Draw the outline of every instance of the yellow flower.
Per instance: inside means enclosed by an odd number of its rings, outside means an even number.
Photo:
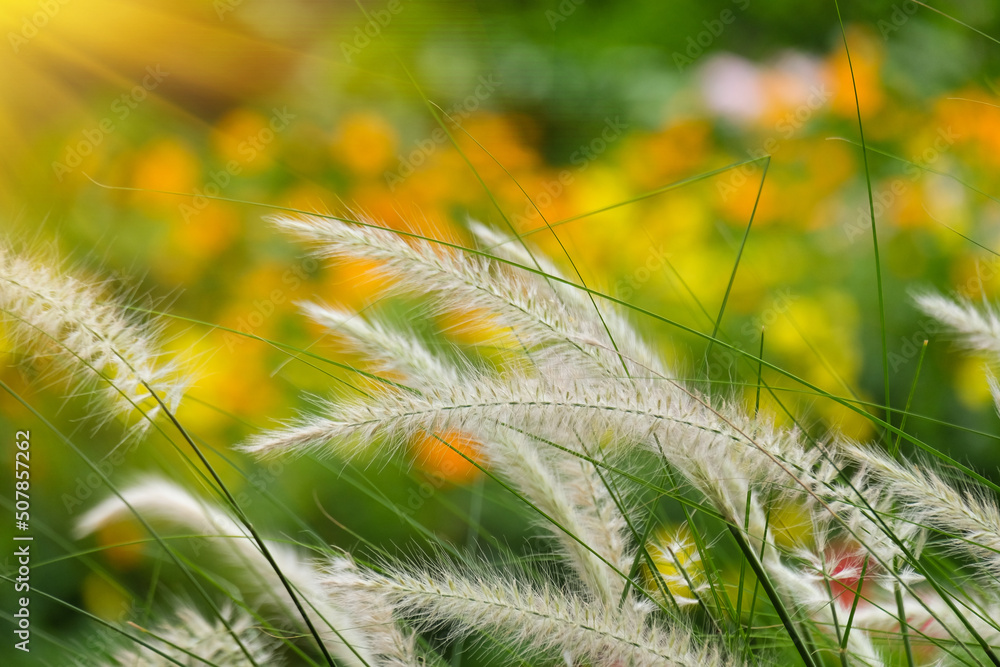
[[[790,549],[797,546],[812,543],[812,522],[807,508],[802,503],[788,502],[783,502],[770,510],[768,524],[776,543],[781,547]]]
[[[350,170],[360,175],[370,177],[380,175],[389,166],[397,151],[398,145],[398,138],[395,128],[379,115],[366,112],[347,114],[340,122],[332,147],[333,155]]]
[[[108,621],[118,622],[122,620],[126,611],[130,608],[132,600],[122,587],[108,580],[108,578],[95,573],[89,573],[84,580],[81,592],[85,608],[98,617]]]
[[[705,584],[705,573],[696,545],[687,527],[681,526],[674,529],[664,527],[658,530],[647,546],[648,551],[658,574],[652,572],[647,565],[644,565],[644,573],[649,589],[656,591],[660,590],[659,580],[677,605],[682,606],[698,604],[697,594]]]
[[[974,355],[957,359],[954,374],[954,389],[961,402],[970,409],[980,410],[991,402],[991,395],[986,377],[987,360],[982,355]]]

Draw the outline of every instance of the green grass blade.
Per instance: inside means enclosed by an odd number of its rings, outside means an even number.
[[[891,417],[889,411],[891,407],[890,392],[890,382],[888,356],[888,345],[882,272],[875,214],[874,199],[867,147],[865,140],[859,99],[852,61],[845,28],[841,14],[838,0],[834,0],[851,77],[857,115],[858,126],[862,147],[862,152],[870,213],[880,322],[882,353],[883,377],[885,396],[886,421],[891,423]]]

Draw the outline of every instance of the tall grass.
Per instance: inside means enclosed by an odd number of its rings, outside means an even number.
[[[483,344],[501,350],[488,361],[469,351],[445,350],[396,320],[318,303],[301,303],[302,312],[366,358],[375,372],[356,393],[324,398],[298,419],[252,437],[240,447],[257,457],[317,456],[349,460],[398,457],[412,438],[434,433],[439,446],[469,457],[448,438],[474,442],[473,461],[545,535],[532,562],[441,550],[437,557],[357,559],[345,553],[313,552],[259,537],[231,495],[206,500],[165,479],[142,479],[92,508],[76,524],[80,538],[135,513],[156,536],[178,530],[198,537],[196,554],[156,537],[183,569],[199,580],[216,619],[181,601],[175,617],[147,625],[112,657],[120,664],[274,664],[275,656],[361,665],[443,663],[458,638],[472,638],[493,659],[545,664],[650,665],[754,664],[796,656],[803,664],[996,663],[999,626],[1000,514],[993,485],[980,478],[947,476],[927,460],[901,460],[879,445],[855,443],[833,434],[819,441],[797,428],[781,428],[714,390],[712,398],[679,379],[615,299],[576,284],[521,240],[475,224],[478,250],[391,231],[371,222],[312,216],[279,216],[272,221],[328,259],[366,260],[386,293],[419,297],[429,313],[448,313],[480,325]],[[26,348],[62,355],[71,378],[97,373],[113,413],[119,398],[144,388],[178,429],[184,430],[160,395],[177,392],[158,386],[153,339],[119,307],[75,308],[91,294],[77,280],[5,251],[7,272],[1,284],[4,314]],[[995,312],[924,294],[916,303],[978,351],[998,355],[1000,334]],[[673,534],[649,530],[666,504],[687,518]],[[757,365],[769,365],[765,359],[731,348]],[[119,363],[133,372],[107,371]]]
[[[904,431],[889,402],[881,267],[876,266],[887,405],[870,407],[826,392],[770,362],[762,351],[749,353],[725,339],[722,322],[742,250],[710,332],[699,331],[588,286],[567,257],[547,257],[521,236],[471,222],[469,245],[386,228],[375,220],[285,212],[269,220],[325,261],[363,264],[387,303],[399,298],[418,304],[416,320],[445,315],[476,330],[477,346],[462,346],[375,307],[357,313],[340,304],[301,302],[301,313],[365,361],[360,368],[270,340],[290,357],[324,370],[332,363],[354,373],[353,382],[335,383],[300,416],[249,438],[237,448],[263,461],[310,457],[330,472],[330,483],[354,484],[419,534],[419,544],[392,549],[359,538],[355,553],[258,529],[227,481],[239,468],[216,443],[203,443],[176,415],[187,385],[180,361],[165,358],[152,315],[109,298],[98,283],[6,247],[0,248],[0,313],[18,352],[54,360],[51,373],[78,393],[93,395],[92,410],[103,419],[124,418],[131,440],[150,427],[177,441],[203,491],[197,493],[173,480],[149,476],[120,487],[65,434],[37,415],[113,491],[76,520],[77,542],[136,517],[184,583],[185,595],[149,602],[123,626],[93,619],[115,633],[112,640],[71,658],[83,664],[271,665],[276,664],[396,665],[456,664],[633,665],[1000,665],[1000,486]],[[470,526],[470,547],[440,539],[350,465],[406,466],[408,445],[419,438],[469,461],[485,478],[471,509],[453,508]],[[759,409],[761,393],[773,393],[763,369],[871,419],[885,437],[869,444],[778,422]],[[729,351],[756,373],[754,409],[710,377],[686,377],[643,332],[644,319],[657,321]],[[968,348],[1000,362],[1000,313],[935,294],[920,294],[913,305],[949,328]],[[488,531],[477,518],[484,502],[501,507],[532,525],[530,551]],[[1000,383],[990,375],[988,385],[1000,411]],[[901,457],[903,440],[922,455]],[[33,409],[13,388],[3,390]]]

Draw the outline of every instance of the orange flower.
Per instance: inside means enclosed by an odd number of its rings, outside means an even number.
[[[269,120],[261,114],[247,109],[236,109],[221,119],[212,135],[213,148],[224,164],[236,163],[235,167],[239,169],[239,173],[250,173],[263,171],[272,165],[265,140],[274,136],[273,131],[269,126]]]
[[[379,115],[366,112],[347,114],[340,122],[332,148],[333,156],[352,171],[367,177],[379,175],[388,167],[398,148],[398,138],[395,128]]]
[[[644,190],[656,188],[681,178],[695,174],[701,167],[711,143],[711,125],[703,120],[688,120],[678,122],[652,134],[639,134],[625,139],[621,160],[629,181]]]
[[[855,119],[859,102],[863,115],[870,115],[878,111],[883,105],[885,100],[880,81],[880,69],[885,56],[878,40],[870,33],[857,28],[848,28],[847,39],[850,51],[850,63],[845,49],[840,49],[830,57],[827,63],[828,76],[831,81],[834,94],[831,100],[831,107],[834,112],[846,118]],[[855,88],[857,92],[857,103],[855,97]]]
[[[479,462],[478,443],[467,434],[457,431],[447,431],[439,433],[422,435],[415,439],[412,449],[415,463],[420,469],[429,474],[442,477],[447,481],[456,484],[468,484],[478,476],[480,470],[469,459]]]
[[[170,137],[155,141],[142,151],[133,168],[132,184],[134,188],[174,192],[193,192],[197,184],[201,171],[197,157],[186,143],[176,138]],[[176,211],[179,203],[184,200],[175,196],[149,192],[140,192],[135,194],[138,200],[160,206],[167,210]]]

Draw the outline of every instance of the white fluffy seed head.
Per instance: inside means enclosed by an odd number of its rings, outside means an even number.
[[[925,293],[914,296],[917,305],[924,313],[944,324],[954,331],[963,345],[972,350],[986,353],[1000,360],[1000,316],[994,308],[986,306],[978,308],[967,300],[953,300],[937,294]]]
[[[384,574],[368,572],[343,585],[383,596],[398,614],[414,618],[417,623],[436,626],[447,622],[455,635],[463,636],[486,630],[492,637],[521,647],[561,654],[568,652],[575,660],[591,664],[644,666],[707,667],[739,664],[737,660],[721,652],[714,644],[694,642],[685,628],[666,629],[644,622],[644,614],[631,604],[620,607],[602,605],[547,584],[531,583],[516,575],[482,567],[460,572],[446,564],[429,569],[389,567]]]
[[[180,528],[199,536],[198,546],[209,549],[216,565],[238,574],[242,592],[249,603],[274,616],[283,625],[303,627],[304,623],[285,587],[245,528],[219,507],[195,496],[173,482],[151,477],[140,481],[122,490],[119,496],[109,497],[80,517],[75,530],[77,538],[86,536],[109,524],[139,515],[155,530]],[[268,549],[286,579],[296,591],[306,611],[327,647],[347,665],[364,665],[352,646],[363,646],[363,634],[354,628],[354,623],[326,599],[317,595],[319,571],[296,550],[282,543],[268,542]]]
[[[250,667],[254,665],[280,665],[284,662],[277,653],[280,644],[262,629],[257,627],[253,618],[246,612],[229,607],[221,610],[230,629],[226,628],[223,619],[209,619],[192,607],[179,607],[173,619],[162,621],[139,637],[154,647],[156,651],[139,644],[121,649],[112,656],[112,664],[122,667],[157,667],[170,664],[209,664],[221,667]]]
[[[415,635],[411,630],[402,628],[395,617],[392,604],[386,595],[363,585],[367,575],[349,558],[336,557],[328,562],[318,582],[332,603],[344,611],[361,637],[358,649],[372,660],[372,664],[387,667],[407,667],[421,663]]]
[[[530,252],[520,241],[473,224],[473,233],[501,261],[394,235],[391,231],[333,220],[279,219],[277,225],[315,244],[322,255],[367,260],[396,287],[422,295],[436,312],[482,312],[515,332],[528,362],[512,371],[460,370],[409,346],[406,331],[390,331],[376,322],[347,322],[343,314],[310,310],[314,318],[329,320],[374,351],[376,363],[405,375],[417,392],[382,386],[365,397],[327,403],[298,422],[254,438],[247,447],[258,454],[311,450],[353,457],[376,441],[394,449],[418,432],[458,430],[479,441],[492,470],[511,481],[535,509],[594,547],[589,556],[568,541],[559,543],[562,558],[578,576],[584,590],[540,591],[543,602],[559,598],[556,612],[577,607],[591,615],[620,591],[621,577],[607,576],[636,548],[622,528],[624,510],[588,459],[606,446],[613,454],[652,450],[717,513],[749,539],[786,605],[830,628],[834,622],[826,559],[828,549],[851,543],[870,561],[870,581],[884,590],[898,582],[905,588],[920,584],[907,558],[918,557],[926,539],[901,485],[837,444],[811,442],[805,434],[750,417],[740,405],[723,405],[673,379],[667,366],[622,315],[569,282],[553,263]],[[510,614],[509,638],[540,648],[561,648],[574,660],[587,657],[582,645],[560,646],[552,638],[565,617],[537,633],[526,632],[527,615],[545,615],[527,588],[515,588],[508,599],[477,571],[469,581],[450,571],[396,572],[387,578],[362,577],[350,585],[380,586],[399,610],[441,623],[498,623],[483,610]],[[1000,317],[943,301],[925,300],[921,305],[973,337],[975,348],[1000,353]],[[768,522],[772,507],[794,506],[813,531],[784,552]],[[868,634],[853,632],[847,649],[859,664],[879,665],[881,659]],[[651,606],[639,599],[625,599],[622,605],[644,619]],[[617,648],[603,647],[590,657],[600,663]],[[944,513],[920,518],[944,520]]]
[[[973,351],[986,355],[994,366],[1000,367],[1000,315],[995,306],[984,305],[976,308],[969,300],[952,300],[942,296],[928,293],[915,296],[916,304],[927,314],[950,328],[963,346]],[[996,410],[1000,414],[1000,386],[991,369],[986,369],[986,379]]]
[[[129,419],[138,411],[146,416],[134,420],[136,429],[143,430],[161,409],[159,400],[171,410],[175,409],[186,389],[188,380],[176,364],[166,360],[160,349],[157,333],[149,323],[141,323],[94,283],[82,281],[39,258],[19,255],[0,243],[0,324],[9,330],[14,349],[26,356],[49,363],[51,373],[59,375],[77,394],[92,395],[99,415]]]
[[[602,373],[623,374],[627,366],[636,375],[649,374],[646,363],[655,364],[656,355],[651,355],[631,326],[611,329],[614,341],[608,335],[610,325],[599,317],[589,299],[553,297],[551,284],[536,274],[518,270],[480,255],[421,239],[407,238],[366,221],[362,224],[312,216],[297,218],[278,216],[271,220],[280,229],[310,243],[324,257],[372,262],[371,270],[390,283],[385,289],[434,295],[433,307],[441,312],[462,313],[490,317],[515,331],[518,341],[531,352],[536,363],[557,368],[568,363]],[[619,318],[612,318],[614,323],[624,322]],[[635,350],[624,343],[635,343]]]

